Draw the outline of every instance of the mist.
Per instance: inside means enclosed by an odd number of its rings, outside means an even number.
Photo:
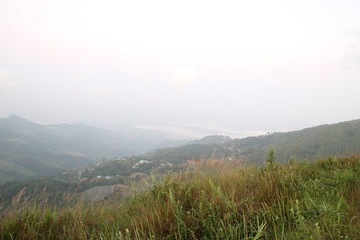
[[[198,138],[210,134],[224,134],[234,137],[242,137],[270,132],[295,130],[316,125],[340,122],[359,118],[360,90],[360,3],[356,1],[304,1],[298,2],[280,1],[259,1],[255,2],[233,1],[218,2],[208,1],[133,1],[129,2],[107,1],[17,1],[0,2],[0,113],[0,117],[16,114],[36,122],[45,124],[82,122],[118,132],[131,128],[164,132],[182,138]]]

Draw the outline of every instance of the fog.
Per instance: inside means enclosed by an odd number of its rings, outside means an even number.
[[[354,1],[141,1],[42,1],[5,0],[0,2],[0,117],[16,114],[36,122],[48,124],[81,122],[117,131],[132,128],[161,131],[186,138],[195,138],[210,134],[225,134],[235,137],[261,134],[266,132],[295,130],[321,124],[333,123],[360,118],[360,1]]]

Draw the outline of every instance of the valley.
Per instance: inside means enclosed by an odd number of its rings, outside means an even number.
[[[42,130],[43,135],[37,135],[37,142],[44,144],[49,138],[50,134],[54,129],[71,140],[75,145],[51,142],[51,147],[45,148],[48,152],[67,147],[78,154],[66,154],[62,156],[73,164],[62,168],[54,168],[53,172],[49,171],[49,167],[55,164],[53,158],[44,158],[40,153],[35,151],[27,153],[28,158],[23,158],[22,166],[18,164],[19,160],[14,160],[14,168],[22,170],[15,174],[21,175],[16,181],[8,182],[0,186],[0,200],[4,208],[10,206],[14,198],[24,189],[22,200],[29,199],[33,202],[41,202],[38,196],[48,195],[48,202],[57,205],[63,205],[66,201],[65,195],[71,195],[72,201],[76,202],[85,197],[89,202],[128,197],[138,190],[147,189],[152,186],[153,178],[160,179],[171,174],[195,169],[212,159],[217,159],[238,166],[264,165],[268,153],[271,149],[275,150],[276,162],[283,163],[290,161],[310,161],[321,158],[346,156],[359,154],[360,144],[360,120],[354,120],[340,123],[309,128],[303,130],[283,133],[276,133],[240,139],[234,139],[224,136],[208,136],[201,139],[187,142],[177,147],[158,149],[137,155],[111,158],[111,154],[117,156],[125,148],[118,148],[116,143],[105,139],[107,133],[103,130],[96,129],[98,135],[86,133],[77,135],[75,130],[71,136],[66,131],[61,133],[61,128],[68,128],[75,129],[75,126],[47,126],[46,131]],[[36,129],[43,129],[43,126],[34,124],[22,119],[16,119],[22,122],[25,126],[29,125]],[[33,168],[41,174],[37,176],[22,175],[22,171],[31,172]],[[11,158],[0,160],[4,164],[11,162]],[[101,141],[101,145],[95,148],[88,144],[95,144]],[[7,167],[0,169],[4,172],[11,173]],[[34,130],[26,130],[27,134],[34,134]],[[104,191],[100,197],[94,193]],[[83,126],[81,127],[94,131],[91,127]],[[16,130],[25,132],[25,127]],[[84,159],[83,163],[74,159]],[[14,151],[10,154],[14,155],[19,153]],[[80,135],[82,140],[76,141]],[[6,138],[2,138],[5,143]]]

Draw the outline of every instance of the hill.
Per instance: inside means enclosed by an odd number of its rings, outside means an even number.
[[[263,161],[269,149],[275,149],[277,159],[282,162],[293,158],[310,160],[330,156],[339,156],[360,153],[360,120],[354,120],[335,124],[323,125],[309,128],[298,131],[283,133],[275,133],[263,136],[240,139],[236,139],[226,145],[228,147],[240,150],[241,154],[247,157],[248,161],[257,163]]]
[[[231,138],[227,136],[219,135],[210,135],[212,136],[207,136],[198,140],[195,140],[189,143],[188,144],[188,145],[193,144],[224,144],[232,140],[231,139]]]
[[[43,189],[48,189],[49,202],[62,202],[66,193],[80,198],[88,189],[104,186],[107,193],[112,194],[108,189],[114,189],[123,184],[129,187],[137,180],[149,179],[150,175],[162,175],[171,172],[180,172],[200,166],[204,159],[223,159],[234,164],[263,164],[270,149],[275,148],[275,161],[280,162],[285,162],[292,159],[301,160],[311,160],[328,156],[338,156],[359,153],[359,138],[360,121],[356,120],[337,124],[325,125],[287,133],[275,133],[263,136],[232,140],[222,136],[208,137],[198,140],[194,143],[173,148],[161,149],[145,154],[129,157],[118,157],[88,165],[84,167],[72,169],[41,179],[36,179],[29,181],[7,183],[0,186],[0,201],[4,205],[9,205],[14,197],[23,189],[27,189],[26,197],[33,198]],[[41,167],[48,167],[44,170],[50,173],[48,165],[41,163],[34,167],[37,174],[41,174]],[[72,152],[79,151],[75,149],[76,145],[68,146],[64,143],[67,149],[73,147]],[[207,143],[210,139],[220,141],[220,143]],[[65,154],[63,158],[70,159],[73,155]],[[49,126],[49,128],[58,130],[59,126]],[[65,131],[59,130],[64,135],[70,134]],[[26,171],[32,170],[30,161],[30,166]],[[33,128],[40,128],[36,123]],[[92,152],[95,148],[88,151],[93,154],[97,154]],[[84,128],[89,126],[79,124]],[[96,139],[96,135],[89,138]],[[54,164],[51,158],[50,163]],[[53,171],[58,171],[59,167]],[[83,133],[82,137],[87,136]],[[83,156],[87,153],[82,152]]]
[[[159,144],[156,145],[153,150],[168,148],[170,148],[182,146],[188,144],[190,144],[188,143],[192,141],[190,140],[166,140],[164,141],[163,141]]]
[[[255,137],[249,137],[241,139],[228,139],[222,143],[207,142],[202,141],[196,142],[182,146],[173,148],[162,149],[143,155],[142,158],[149,160],[158,160],[174,162],[183,162],[194,158],[205,157],[240,159],[248,163],[258,163],[263,162],[267,154],[270,149],[275,149],[277,161],[285,161],[292,158],[303,159],[312,159],[329,156],[337,156],[360,153],[360,120],[354,120],[335,124],[318,126],[297,131],[282,133],[276,133]]]
[[[141,152],[134,147],[134,141],[128,139],[120,135],[111,133],[107,131],[84,124],[69,124],[47,125],[37,124],[15,115],[12,115],[7,118],[0,119],[0,182],[15,179],[21,179],[34,176],[40,176],[53,174],[63,170],[80,166],[85,165],[93,161],[98,161],[104,158],[110,158],[134,155]]]

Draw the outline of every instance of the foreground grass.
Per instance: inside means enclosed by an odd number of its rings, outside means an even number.
[[[78,206],[65,209],[55,209],[25,208],[10,212],[0,220],[1,239],[273,239],[360,239],[360,157],[353,156],[336,159],[328,159],[311,162],[293,162],[282,165],[263,167],[237,168],[219,161],[208,161],[202,169],[173,176],[162,182],[155,185],[150,191],[141,193],[123,202],[104,203],[92,206]]]

